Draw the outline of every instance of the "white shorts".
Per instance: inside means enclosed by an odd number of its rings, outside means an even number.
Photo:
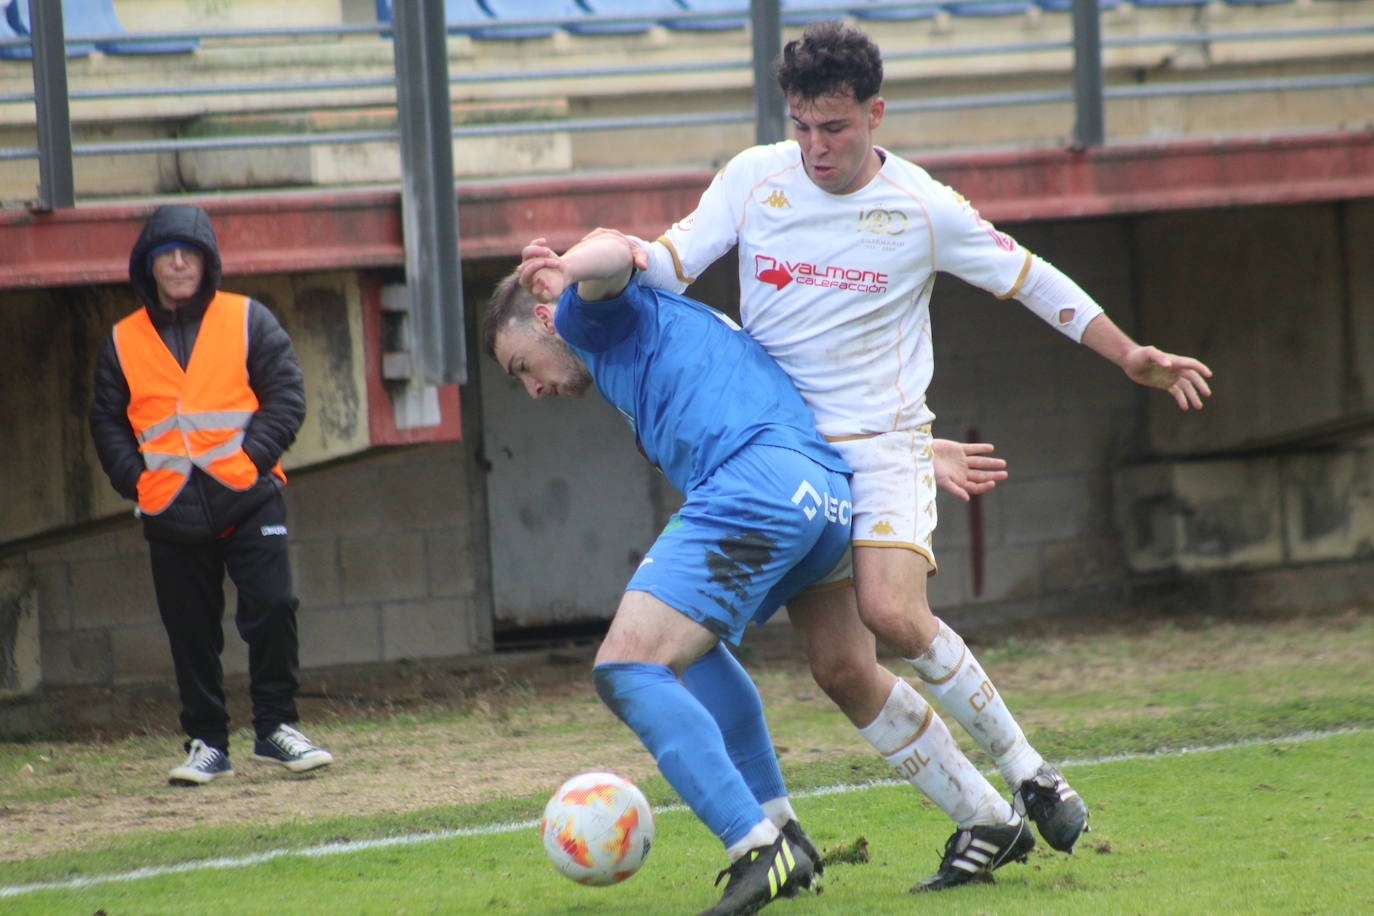
[[[933,533],[937,523],[936,490],[931,425],[861,437],[832,439],[832,443],[854,471],[851,486],[853,505],[851,545],[862,547],[891,547],[908,549],[925,556],[933,571],[937,568],[933,548]]]

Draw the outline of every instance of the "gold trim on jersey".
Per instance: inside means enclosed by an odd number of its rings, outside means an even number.
[[[879,432],[836,436],[823,436],[827,442],[840,442],[860,440],[898,432],[914,431],[928,435],[933,435],[932,424],[927,423],[913,428],[888,430]]]
[[[1022,286],[1028,274],[1031,263],[1032,253],[1027,249],[1025,252],[1025,258],[1021,269],[1013,286],[1010,291],[1003,295],[997,296],[998,299],[1006,300],[1015,296]]]
[[[697,278],[690,278],[685,275],[683,266],[678,253],[673,243],[666,234],[660,236],[656,241],[663,244],[669,252],[673,262],[676,276],[678,280],[684,283],[691,284]]]

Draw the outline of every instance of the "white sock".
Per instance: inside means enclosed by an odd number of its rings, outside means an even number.
[[[738,841],[726,848],[727,853],[731,862],[735,862],[750,850],[758,847],[771,845],[777,838],[779,834],[779,828],[770,820],[766,818],[754,825],[746,835]]]
[[[962,828],[977,824],[998,825],[1009,823],[1014,817],[1011,807],[958,748],[946,726],[930,706],[908,682],[899,677],[876,720],[857,730],[900,775],[921,791]]]
[[[780,830],[788,821],[797,819],[797,815],[792,807],[788,796],[780,796],[762,803],[761,806],[771,822]]]
[[[993,758],[1003,777],[1013,789],[1034,774],[1044,761],[1029,743],[1005,703],[976,659],[956,632],[940,620],[940,630],[928,649],[917,658],[907,660],[925,682],[932,693],[973,738],[978,745]]]

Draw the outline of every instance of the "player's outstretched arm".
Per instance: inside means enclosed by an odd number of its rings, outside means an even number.
[[[990,457],[995,447],[989,443],[962,443],[938,438],[933,440],[933,458],[937,485],[942,489],[967,502],[971,496],[987,492],[994,488],[999,481],[1007,479],[1006,462],[1000,458]]]
[[[610,298],[618,294],[628,283],[633,267],[644,260],[644,253],[619,231],[607,229],[595,229],[561,256],[547,246],[545,239],[535,239],[522,250],[522,262],[519,268],[520,281],[540,302],[553,302],[569,284],[577,283],[582,299],[593,300]]]
[[[1136,383],[1166,391],[1172,396],[1180,409],[1202,408],[1204,398],[1212,394],[1207,380],[1213,373],[1205,364],[1195,358],[1168,353],[1151,346],[1141,346],[1119,329],[1104,313],[1094,318],[1084,331],[1082,343],[1117,365]]]

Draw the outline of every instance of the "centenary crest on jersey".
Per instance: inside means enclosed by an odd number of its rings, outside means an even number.
[[[905,212],[898,210],[871,209],[869,210],[860,210],[858,216],[858,230],[872,234],[893,236],[902,234],[908,228],[909,218]]]

